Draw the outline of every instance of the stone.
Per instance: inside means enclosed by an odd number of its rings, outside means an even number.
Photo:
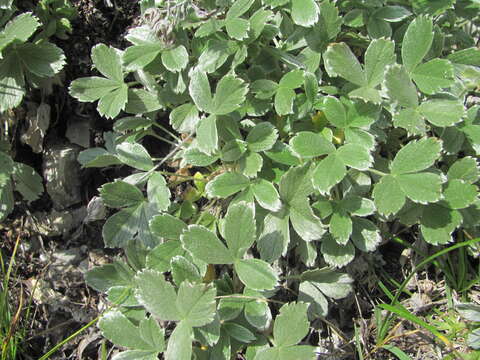
[[[69,120],[67,123],[66,137],[68,138],[71,143],[76,144],[85,148],[90,148],[90,130],[91,128],[90,123],[90,119],[76,117]]]
[[[80,165],[77,160],[80,148],[72,144],[67,145],[55,145],[45,151],[43,166],[43,175],[46,182],[46,190],[53,202],[54,209],[62,210],[81,202],[81,194]]]

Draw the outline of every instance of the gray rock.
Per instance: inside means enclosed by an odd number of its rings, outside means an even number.
[[[43,175],[46,182],[46,189],[52,200],[55,209],[62,210],[67,208],[80,202],[81,198],[80,165],[77,160],[79,151],[79,147],[71,144],[69,145],[55,145],[45,151],[43,167]]]
[[[87,149],[90,145],[90,119],[80,118],[76,117],[69,120],[67,124],[66,136],[71,143],[79,145]]]
[[[54,208],[49,214],[41,213],[35,213],[35,219],[31,219],[27,224],[35,231],[44,236],[50,237],[53,236],[59,236],[66,237],[75,229],[81,226],[87,212],[85,207],[83,207],[70,211],[56,211]]]

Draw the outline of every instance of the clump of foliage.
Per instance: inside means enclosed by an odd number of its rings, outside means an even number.
[[[123,50],[99,43],[90,54],[98,75],[72,81],[69,93],[81,102],[96,102],[99,114],[114,120],[113,132],[105,134],[105,146],[83,151],[78,159],[84,167],[127,166],[135,170],[131,175],[102,186],[100,193],[106,206],[118,210],[102,227],[106,247],[124,248],[128,261],[119,260],[88,271],[87,282],[119,307],[103,316],[99,324],[105,336],[117,345],[128,348],[114,359],[156,359],[159,352],[167,359],[229,359],[240,351],[249,360],[292,359],[316,359],[314,346],[300,344],[314,319],[327,316],[329,304],[350,294],[352,278],[338,270],[362,254],[374,251],[396,231],[408,229],[433,246],[454,242],[459,231],[469,237],[479,236],[478,159],[480,148],[480,106],[471,101],[480,86],[480,51],[477,47],[479,3],[475,1],[333,1],[327,0],[151,1],[140,1],[144,23],[129,30],[126,38],[132,45]],[[168,157],[155,160],[140,141],[148,135],[175,145]],[[181,167],[175,174],[164,166],[172,158]],[[184,183],[184,191],[172,195],[171,188]],[[178,136],[166,128],[167,120]]]

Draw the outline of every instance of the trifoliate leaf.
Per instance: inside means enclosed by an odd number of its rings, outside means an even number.
[[[112,360],[154,360],[158,359],[158,352],[156,351],[133,350],[128,350],[116,354],[116,355],[112,356]]]
[[[393,101],[404,107],[414,107],[418,106],[418,97],[416,87],[410,79],[405,67],[397,64],[387,67],[384,85],[386,88],[388,97]]]
[[[240,280],[249,288],[255,290],[269,290],[274,288],[277,283],[278,279],[277,275],[267,262],[259,259],[243,259],[241,260],[236,260],[234,266]]]
[[[191,325],[186,321],[181,321],[175,328],[171,335],[170,335],[167,347],[167,350],[164,355],[166,360],[190,360],[192,357],[192,351],[193,331]]]
[[[410,142],[398,151],[390,167],[392,174],[404,174],[416,172],[426,169],[434,164],[435,161],[439,158],[442,148],[442,144],[438,139],[431,137],[433,138],[424,138],[420,140],[415,140]]]
[[[477,162],[475,158],[471,157],[465,157],[458,160],[450,167],[448,171],[447,176],[449,180],[457,179],[465,181],[470,183],[474,183],[478,181],[479,177],[479,171]]]
[[[403,39],[401,52],[403,64],[408,72],[411,73],[415,68],[421,62],[428,52],[432,44],[434,35],[433,28],[433,24],[431,19],[421,15],[413,20],[408,27]]]
[[[460,209],[465,208],[472,204],[476,200],[478,191],[477,187],[471,184],[467,183],[462,180],[458,179],[451,179],[447,184],[444,190],[443,195],[444,193],[445,202],[449,205],[451,209]]]
[[[254,243],[256,236],[256,227],[252,208],[244,202],[241,202],[230,206],[224,219],[223,234],[231,253],[235,258],[242,259],[245,253]]]
[[[278,137],[278,133],[275,127],[270,123],[266,122],[262,122],[254,126],[248,135],[246,139],[247,145],[250,150],[254,152],[259,152],[268,150],[272,148],[276,141]]]
[[[376,250],[376,249],[382,240],[379,230],[371,221],[367,219],[354,217],[352,218],[353,222],[353,230],[351,236],[351,238],[355,246],[360,250],[366,252],[370,252]]]
[[[383,81],[386,67],[394,63],[395,61],[395,56],[394,51],[395,47],[393,41],[384,39],[374,39],[370,44],[365,53],[365,70],[368,86],[374,88]]]
[[[40,25],[38,19],[29,12],[23,13],[17,16],[8,22],[5,26],[1,34],[0,43],[0,52],[10,43],[16,40],[20,42],[26,42],[30,38]]]
[[[451,235],[456,228],[462,224],[462,215],[456,210],[451,210],[439,203],[440,204],[430,204],[424,209],[420,223],[421,224],[420,228],[423,236],[428,243],[435,245],[447,244],[453,240]]]
[[[301,131],[296,134],[290,141],[290,145],[292,150],[302,158],[311,158],[328,154],[333,152],[335,149],[334,145],[326,139],[323,135],[311,132],[305,131]]]
[[[258,179],[256,182],[252,183],[252,190],[255,198],[259,205],[264,208],[273,212],[279,211],[281,207],[281,203],[278,192],[274,185],[266,180],[262,179]]]
[[[162,49],[159,43],[149,43],[128,47],[125,51],[123,57],[123,63],[126,69],[130,71],[136,71],[142,69],[152,62],[160,53]]]
[[[325,232],[325,230],[320,220],[313,212],[310,206],[307,198],[298,197],[290,202],[290,219],[293,227],[302,240],[307,241],[319,240]]]
[[[25,79],[21,64],[18,60],[18,57],[14,51],[8,51],[7,53],[3,53],[3,58],[0,64],[0,112],[4,112],[9,109],[17,107],[21,102],[25,94]]]
[[[115,208],[119,208],[138,205],[140,202],[144,201],[144,197],[141,191],[135,186],[130,184],[123,181],[118,180],[111,183],[104,184],[100,189],[100,194],[105,205],[111,207]]]
[[[222,325],[222,330],[225,330],[230,337],[234,339],[243,343],[249,343],[255,340],[256,340],[256,336],[249,330],[245,327],[235,323],[231,322],[227,322]]]
[[[358,86],[367,86],[367,77],[361,65],[356,57],[345,43],[336,43],[328,46],[327,50],[324,55],[325,67],[329,75],[333,77],[339,76]]]
[[[209,155],[202,152],[198,149],[196,148],[190,147],[183,153],[184,159],[187,164],[190,164],[196,166],[207,166],[212,164],[218,160],[220,156],[216,155]]]
[[[340,101],[340,100],[334,97],[329,96],[325,98],[323,103],[324,107],[323,111],[326,117],[331,124],[338,128],[344,128],[348,127],[349,123],[347,120],[347,114],[344,105]]]
[[[151,345],[142,338],[138,327],[133,324],[127,317],[117,310],[113,310],[104,314],[99,321],[98,325],[102,333],[102,335],[111,341],[116,345],[139,350],[154,350]]]
[[[178,292],[178,296],[176,302],[177,307],[182,319],[187,322],[190,326],[195,327],[203,326],[213,321],[215,315],[216,305],[215,299],[216,293],[216,288],[203,284],[192,284],[187,281],[181,283]]]
[[[185,255],[185,251],[182,247],[180,240],[171,240],[158,245],[149,252],[147,256],[146,261],[147,268],[161,272],[171,271],[171,260],[176,256],[181,256]]]
[[[239,173],[227,172],[216,177],[212,180],[206,185],[206,192],[209,197],[219,197],[223,198],[234,194],[244,189],[250,185],[250,180],[245,176]]]
[[[217,120],[215,115],[211,115],[201,119],[197,124],[197,129],[196,133],[197,137],[197,146],[199,150],[209,155],[210,155],[216,151],[218,147],[218,134],[216,120]]]
[[[157,271],[151,270],[144,270],[135,275],[135,283],[137,286],[136,297],[145,309],[153,314],[163,320],[178,321],[182,319],[182,315],[176,304],[177,295],[173,286],[173,285],[166,281],[163,274]]]
[[[420,90],[424,93],[430,95],[434,94],[440,91],[441,89],[450,87],[453,83],[454,70],[452,65],[448,60],[442,59],[434,59],[426,63],[421,64],[415,68],[411,75]]]
[[[162,62],[165,67],[168,70],[172,72],[178,72],[182,70],[187,66],[188,62],[188,53],[186,49],[182,44],[173,48],[169,49],[163,51],[161,56]]]
[[[268,303],[264,297],[261,293],[247,288],[244,288],[244,295],[246,296],[255,297],[259,300],[250,299],[245,302],[244,309],[244,314],[246,319],[251,325],[260,330],[266,328],[270,323],[272,316]]]
[[[215,234],[203,226],[199,225],[190,225],[186,231],[185,230],[181,236],[181,240],[184,248],[191,253],[193,257],[197,258],[210,264],[230,264],[235,260],[231,253],[223,243],[218,238]]]
[[[37,200],[43,191],[43,180],[41,176],[31,167],[25,164],[21,163],[15,163],[14,166],[13,179],[15,186],[15,190],[21,193],[23,199],[29,202]],[[0,187],[2,187],[1,180],[0,182]]]
[[[195,105],[189,103],[181,105],[172,110],[169,116],[170,123],[175,130],[180,133],[188,133],[192,132],[195,128],[199,120],[198,111]]]
[[[345,211],[341,209],[336,209],[333,213],[330,220],[329,227],[329,231],[337,243],[345,245],[348,241],[352,232],[352,220],[349,214]]]
[[[189,93],[195,104],[200,111],[211,112],[212,106],[213,101],[209,81],[206,73],[198,69],[194,69],[190,74],[190,78]]]
[[[301,302],[294,303],[292,302],[284,305],[280,308],[280,313],[275,319],[273,331],[275,346],[277,347],[281,347],[294,345],[301,341],[308,333],[310,325],[307,316],[307,312],[308,304]]]
[[[415,202],[423,204],[440,200],[442,196],[441,189],[443,181],[439,175],[431,173],[423,172],[424,173],[408,174],[404,174],[395,176],[399,187],[408,198]]]
[[[378,183],[374,187],[373,193],[372,194],[374,199],[375,205],[379,213],[384,215],[388,215],[397,213],[402,207],[406,201],[404,193],[400,189],[395,177],[391,175],[387,175],[382,177]]]
[[[431,99],[421,104],[418,109],[421,114],[424,115],[429,122],[437,126],[442,127],[452,126],[457,123],[461,120],[465,113],[464,107],[462,101],[457,100]]]
[[[112,47],[110,47],[104,44],[98,44],[92,48],[91,56],[94,64],[97,70],[103,75],[108,78],[116,81],[119,83],[123,83],[122,59],[119,51]]]
[[[170,195],[171,197],[170,191],[167,186],[165,179],[162,174],[158,172],[154,172],[149,178],[147,185],[147,192],[148,198],[150,203],[154,204],[159,211],[166,211],[170,205]]]
[[[337,267],[342,267],[348,264],[354,259],[355,255],[355,248],[351,242],[349,242],[345,245],[338,244],[331,236],[325,236],[322,241],[321,247],[321,251],[324,256],[325,262],[332,266]]]
[[[309,320],[314,320],[315,318],[327,316],[328,312],[328,302],[326,298],[315,283],[306,281],[300,283],[298,292],[299,290],[298,300],[309,304],[308,311],[308,316]]]
[[[22,63],[28,71],[40,77],[52,77],[59,72],[65,66],[65,56],[62,50],[54,44],[47,42],[37,44],[27,43],[17,46],[16,50]]]
[[[218,115],[224,115],[232,112],[239,108],[241,104],[245,101],[245,97],[248,91],[248,87],[243,80],[232,75],[225,75],[217,84],[215,95],[213,99],[211,113]]]
[[[310,27],[314,25],[318,20],[319,13],[319,9],[317,3],[313,0],[296,0],[292,2],[292,11],[291,13],[293,21],[295,24],[306,27]]]
[[[288,72],[284,74],[280,80],[279,84],[279,88],[282,88],[295,89],[301,86],[304,82],[304,74],[303,70],[297,69],[298,70],[293,70]]]
[[[108,118],[113,118],[117,116],[120,112],[125,109],[128,99],[128,87],[126,84],[122,84],[116,89],[112,91],[101,97],[98,103],[97,109],[100,115],[104,116]]]
[[[132,144],[132,143],[125,142],[116,146],[117,155],[120,161],[127,165],[137,169],[141,170],[150,171],[153,167],[153,162],[150,156],[145,148],[141,145],[137,143]]]

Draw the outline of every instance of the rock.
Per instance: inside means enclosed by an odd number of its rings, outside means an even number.
[[[49,127],[51,115],[51,107],[47,104],[43,103],[38,106],[34,103],[29,102],[31,103],[27,103],[28,110],[26,116],[26,122],[28,125],[28,129],[23,133],[21,137],[21,141],[31,147],[34,153],[41,153],[43,150],[43,140],[47,131]]]
[[[90,200],[90,201],[87,206],[87,214],[84,220],[85,223],[105,219],[105,218],[107,214],[107,210],[101,197],[95,196]]]
[[[43,167],[43,175],[46,182],[46,190],[53,202],[55,209],[62,210],[67,208],[80,202],[81,198],[80,165],[77,160],[79,150],[78,146],[70,144],[71,145],[55,145],[45,151]]]
[[[58,211],[54,209],[51,213],[47,214],[43,213],[35,213],[35,220],[31,221],[31,227],[35,231],[39,232],[41,235],[49,237],[54,236],[58,236],[67,237],[71,231],[81,226],[82,222],[86,215],[86,207],[82,207],[72,211]],[[27,226],[30,222],[30,220],[27,224]]]
[[[85,148],[90,148],[90,128],[91,128],[89,119],[81,118],[76,117],[69,120],[67,124],[66,136],[72,144],[76,144]]]

